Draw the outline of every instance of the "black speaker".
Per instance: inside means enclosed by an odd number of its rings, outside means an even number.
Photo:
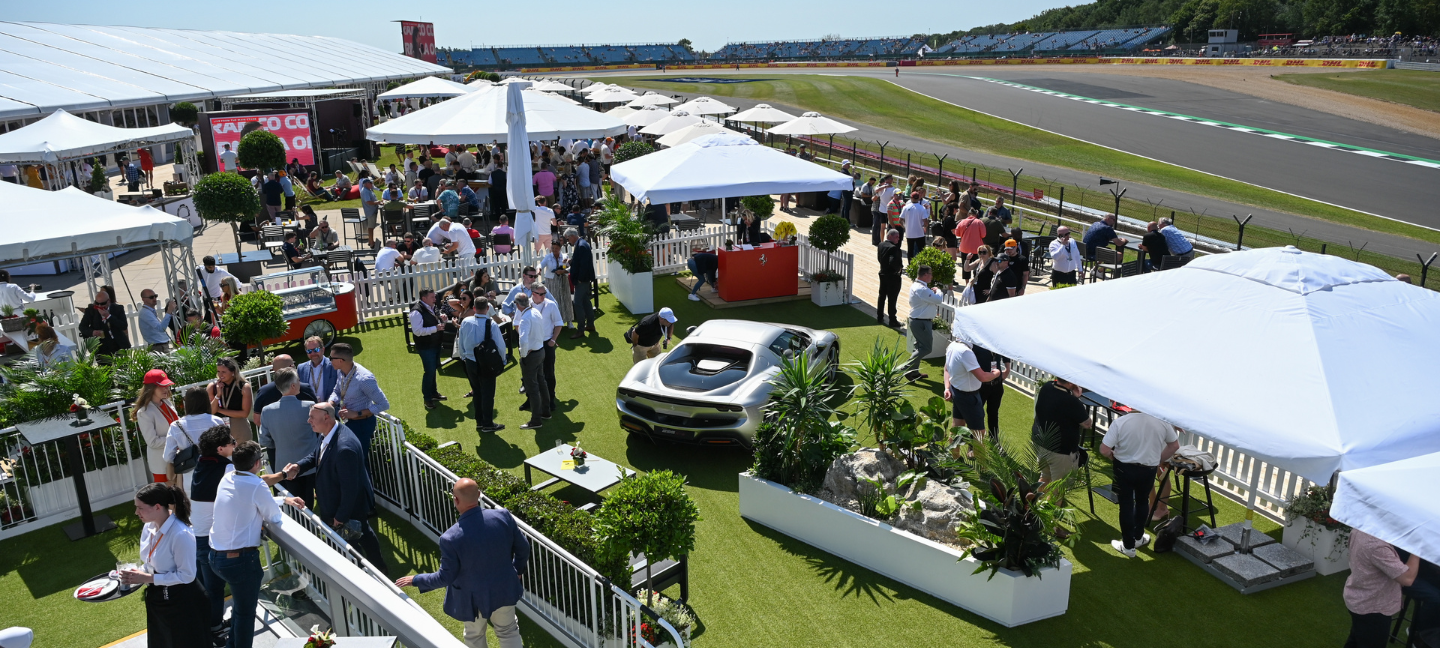
[[[362,106],[358,103],[352,103],[352,116],[357,117],[357,118],[362,116]]]

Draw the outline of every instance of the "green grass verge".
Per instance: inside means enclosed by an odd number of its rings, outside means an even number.
[[[735,84],[680,84],[634,77],[604,77],[602,81],[636,87],[776,102],[968,149],[1026,160],[1234,202],[1303,215],[1366,229],[1440,243],[1440,232],[1389,220],[1110,149],[976,112],[904,89],[884,80],[866,77],[786,75],[782,78]]]
[[[1440,111],[1440,73],[1420,70],[1376,70],[1357,74],[1290,74],[1276,75],[1275,78],[1292,84],[1322,89],[1407,105],[1429,111]]]
[[[511,368],[500,378],[496,404],[506,431],[482,437],[475,434],[462,371],[453,365],[441,371],[438,388],[451,399],[427,412],[419,394],[420,360],[405,349],[399,319],[369,324],[340,336],[357,347],[359,362],[375,372],[392,403],[391,412],[441,441],[454,441],[495,466],[523,475],[522,460],[553,447],[555,440],[582,443],[590,452],[640,471],[669,469],[685,476],[703,517],[697,528],[697,549],[691,557],[691,601],[702,623],[694,644],[699,648],[770,646],[924,646],[1046,648],[1054,646],[1179,648],[1195,641],[1176,627],[1204,627],[1208,643],[1249,646],[1282,638],[1288,648],[1339,645],[1349,626],[1341,596],[1345,575],[1319,577],[1252,595],[1241,595],[1178,556],[1144,551],[1133,561],[1116,556],[1107,543],[1118,536],[1115,505],[1096,497],[1096,516],[1080,511],[1082,540],[1065,554],[1075,565],[1068,614],[1011,630],[739,517],[736,474],[751,465],[750,454],[738,450],[656,445],[620,430],[614,404],[614,389],[631,364],[620,333],[637,320],[606,294],[597,324],[600,335],[573,342],[563,334],[557,368],[561,410],[539,431],[519,430],[518,370]],[[135,553],[139,529],[128,506],[107,511],[123,526],[119,531],[70,544],[55,526],[0,543],[0,604],[6,622],[38,629],[48,645],[94,647],[143,629],[138,597],[103,605],[81,604],[70,598],[71,587]],[[878,340],[903,344],[903,335],[878,326],[859,310],[841,307],[820,309],[806,301],[718,311],[687,300],[671,277],[655,281],[656,304],[674,308],[681,329],[714,318],[764,320],[826,328],[840,335],[843,362],[855,361]],[[378,529],[395,574],[434,570],[439,558],[435,546],[405,521],[384,514]],[[1009,444],[1027,444],[1033,402],[1012,390],[1003,404],[1001,430]],[[409,593],[458,637],[461,627],[441,612],[444,592]],[[939,392],[940,363],[931,360],[917,400]],[[521,622],[527,647],[558,645],[526,619]],[[1243,508],[1217,496],[1220,525],[1242,520]],[[549,492],[576,505],[591,500],[584,492],[561,488]],[[1104,460],[1096,455],[1096,483],[1108,481]],[[1256,528],[1278,536],[1277,525],[1261,519]]]

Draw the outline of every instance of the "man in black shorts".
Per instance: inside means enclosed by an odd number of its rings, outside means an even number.
[[[945,385],[943,395],[944,399],[952,402],[952,426],[967,427],[980,439],[985,435],[985,413],[980,391],[983,384],[998,379],[1002,374],[998,371],[989,371],[982,368],[972,349],[963,342],[956,340],[951,342],[946,351],[944,370]]]

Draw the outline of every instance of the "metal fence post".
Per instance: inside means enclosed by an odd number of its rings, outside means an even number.
[[[911,174],[911,154],[907,152],[906,165],[906,173],[905,173],[907,180]]]
[[[1236,215],[1232,215],[1232,218],[1237,222],[1239,230],[1235,249],[1238,251],[1242,249],[1243,236],[1245,228],[1249,221],[1253,218],[1253,214],[1249,214],[1242,222]]]
[[[1436,259],[1438,253],[1432,253],[1428,260],[1421,260],[1422,269],[1421,270],[1420,286],[1425,287],[1429,267]],[[1417,259],[1421,258],[1419,254],[1417,254]]]
[[[1065,187],[1061,185],[1059,197],[1059,204],[1057,208],[1057,225],[1061,224],[1065,199]]]

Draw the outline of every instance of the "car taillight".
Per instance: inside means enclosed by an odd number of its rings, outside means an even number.
[[[741,406],[737,405],[716,405],[716,409],[720,411],[727,412],[741,412],[745,409]]]

